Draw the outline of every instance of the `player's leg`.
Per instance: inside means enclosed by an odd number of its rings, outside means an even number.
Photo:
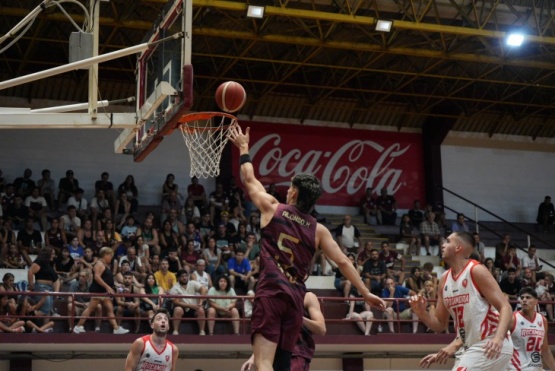
[[[262,334],[258,333],[254,335],[253,352],[255,356],[255,360],[256,370],[261,371],[272,371],[274,359],[276,352],[277,347],[277,343],[271,341],[266,339]]]

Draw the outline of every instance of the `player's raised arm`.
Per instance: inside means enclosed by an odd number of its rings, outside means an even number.
[[[137,338],[133,343],[127,357],[125,365],[124,371],[135,371],[140,358],[141,353],[144,346],[144,342],[142,338]]]
[[[359,291],[367,303],[381,310],[385,310],[385,301],[379,297],[370,293],[361,278],[358,272],[348,257],[343,253],[338,245],[333,238],[329,230],[324,226],[318,223],[316,231],[316,245],[321,248],[325,255],[335,263],[345,278],[349,280]]]
[[[267,214],[273,215],[274,210],[278,202],[273,196],[267,193],[263,185],[255,178],[254,169],[249,155],[250,127],[246,128],[245,133],[243,133],[240,125],[231,126],[228,136],[230,141],[239,149],[240,155],[240,172],[242,181],[246,188],[251,200],[258,209],[262,212],[263,216],[262,225],[266,225],[270,220],[264,220],[264,214],[269,215]]]

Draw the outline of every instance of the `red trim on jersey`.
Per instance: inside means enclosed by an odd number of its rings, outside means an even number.
[[[451,268],[449,271],[454,281],[457,281],[460,276],[466,269],[468,265],[472,262],[476,262],[476,260],[470,259],[469,260],[465,265],[461,271],[459,272],[457,276],[454,276]]]
[[[150,343],[152,347],[158,355],[162,354],[166,349],[166,348],[168,345],[169,341],[165,340],[164,346],[163,347],[160,351],[156,348],[155,344],[151,341],[151,336],[153,335],[147,335],[142,338],[145,339]],[[143,349],[144,351],[144,348]]]
[[[521,369],[521,366],[519,352],[518,352],[515,347],[513,350],[513,354],[511,359],[511,363],[514,368],[518,371],[522,370]]]
[[[513,321],[514,321],[512,329],[510,329],[510,330],[511,335],[514,331],[517,325],[517,320],[516,316],[517,312],[514,312],[513,315]]]
[[[477,263],[473,265],[470,270],[470,277],[472,284],[476,289],[482,298],[484,298],[484,296],[475,281],[473,274],[473,269],[480,263],[475,260],[471,259],[471,261]]]
[[[520,313],[522,317],[528,321],[530,323],[534,323],[536,321],[538,314],[536,311],[534,317],[532,320],[530,320],[523,314],[521,310],[519,310],[518,313]]]

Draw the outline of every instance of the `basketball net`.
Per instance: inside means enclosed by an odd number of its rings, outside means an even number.
[[[190,174],[191,177],[206,178],[219,176],[220,170],[220,160],[223,149],[227,143],[229,130],[237,124],[237,119],[235,116],[221,112],[200,112],[182,116],[179,120],[180,124],[179,127],[183,136],[186,145],[189,151],[191,165]]]

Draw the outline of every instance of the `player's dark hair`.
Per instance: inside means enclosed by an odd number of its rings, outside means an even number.
[[[156,315],[162,313],[162,314],[167,315],[166,316],[169,322],[169,320],[170,316],[168,311],[164,308],[160,308],[156,310],[153,315],[150,319],[150,324],[152,324]]]
[[[454,232],[454,233],[461,241],[465,246],[469,247],[473,247],[474,245],[474,238],[469,232],[463,231],[457,231],[459,232]]]
[[[316,202],[319,198],[321,194],[321,187],[320,182],[314,175],[302,173],[295,175],[292,179],[292,185],[298,189],[298,195],[296,205],[301,211],[305,213],[309,213]]]
[[[521,297],[523,295],[528,294],[536,299],[538,299],[538,295],[536,291],[536,290],[531,287],[525,287],[521,289],[519,293],[519,297]]]

